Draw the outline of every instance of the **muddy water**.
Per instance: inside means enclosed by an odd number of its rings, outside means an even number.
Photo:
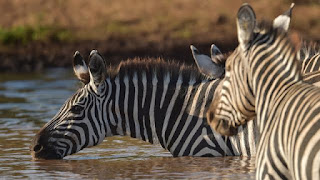
[[[235,157],[217,158],[197,158],[187,157],[173,158],[171,154],[162,149],[159,145],[153,145],[137,140],[126,137],[115,137],[106,139],[103,143],[98,146],[92,148],[88,148],[74,155],[67,157],[62,160],[52,160],[32,161],[29,149],[30,142],[34,134],[57,112],[61,105],[80,85],[74,78],[70,69],[52,69],[43,74],[0,74],[0,179],[94,179],[108,179],[121,178],[138,179],[152,179],[156,178],[163,179],[254,179],[254,159],[250,158]]]

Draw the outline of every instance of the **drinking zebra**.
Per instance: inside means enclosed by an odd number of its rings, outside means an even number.
[[[166,62],[160,59],[136,59],[123,62],[117,67],[106,67],[104,60],[97,51],[91,51],[89,58],[89,65],[87,66],[80,54],[76,52],[74,56],[74,70],[76,75],[85,85],[66,101],[60,110],[35,136],[31,148],[33,158],[52,159],[58,159],[77,152],[84,148],[97,145],[107,137],[117,135],[128,136],[152,143],[159,143],[174,156],[233,156],[237,155],[250,156],[255,154],[255,137],[253,130],[253,122],[240,128],[238,136],[226,138],[214,132],[207,123],[205,114],[211,102],[213,93],[220,81],[208,77],[200,73],[196,68],[171,62]]]
[[[262,23],[259,29],[255,29],[255,24],[256,20],[254,11],[248,4],[244,4],[239,10],[237,16],[237,28],[239,45],[235,51],[229,57],[226,62],[226,72],[225,77],[216,89],[213,101],[209,108],[207,115],[209,125],[218,132],[225,135],[237,134],[236,130],[238,126],[245,124],[250,120],[256,118],[260,138],[258,142],[256,158],[256,165],[257,169],[256,174],[256,179],[319,179],[320,173],[320,88],[306,83],[302,81],[300,64],[297,60],[295,50],[287,34],[280,28],[276,28]]]
[[[41,129],[34,139],[31,149],[34,158],[62,158],[67,155],[77,152],[84,148],[99,144],[106,137],[116,135],[127,135],[153,143],[159,141],[161,145],[175,156],[210,156],[239,155],[248,156],[255,154],[255,144],[256,138],[253,121],[240,128],[237,136],[226,139],[211,130],[207,124],[207,120],[203,115],[212,99],[211,95],[219,81],[203,76],[207,74],[194,73],[195,69],[188,67],[181,68],[179,64],[145,60],[123,63],[116,67],[110,67],[105,78],[103,73],[99,76],[92,76],[92,69],[97,70],[96,63],[91,63],[90,73],[80,54],[76,52],[74,60],[74,70],[77,77],[84,83],[85,87],[81,89],[72,97],[68,100],[57,115]],[[102,86],[108,89],[103,96],[92,91]],[[96,80],[106,79],[101,85]],[[77,116],[77,112],[82,112],[82,117]],[[96,55],[89,59],[97,59]],[[172,113],[164,116],[164,112]],[[128,73],[128,68],[134,68]],[[134,132],[142,131],[138,135]],[[202,107],[200,111],[195,108]],[[127,104],[132,101],[135,104]],[[88,108],[94,108],[89,112]],[[158,102],[162,104],[160,108]],[[92,54],[96,54],[93,50]],[[88,112],[96,114],[92,115]]]

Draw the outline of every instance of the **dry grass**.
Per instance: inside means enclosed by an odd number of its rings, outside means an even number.
[[[244,1],[231,0],[101,0],[0,0],[0,30],[12,36],[11,30],[23,30],[17,31],[19,36],[26,34],[30,37],[23,40],[24,45],[15,44],[10,46],[0,46],[0,57],[3,61],[0,66],[0,70],[5,71],[13,69],[26,66],[21,71],[28,71],[35,66],[41,67],[70,65],[70,58],[75,50],[87,53],[94,48],[104,51],[102,53],[111,58],[113,62],[117,62],[128,57],[141,56],[161,56],[186,61],[193,62],[189,47],[190,43],[196,45],[200,50],[209,49],[211,43],[215,43],[224,51],[233,49],[237,43],[235,17],[238,9]],[[297,32],[305,38],[320,41],[320,5],[319,0],[308,0],[308,3],[301,3],[301,0],[294,0],[298,3],[294,9],[291,30]],[[258,19],[264,19],[271,20],[288,9],[291,3],[287,0],[276,1],[272,0],[248,0],[255,10]],[[28,27],[32,33],[24,33],[23,28],[18,27]],[[47,31],[37,31],[42,28]],[[32,41],[29,45],[28,40]],[[58,39],[59,41],[51,41]]]
[[[137,36],[144,41],[150,41],[161,42],[170,39],[194,39],[200,40],[199,36],[205,39],[221,40],[235,37],[235,15],[242,2],[235,0],[227,0],[223,1],[213,0],[119,0],[49,0],[1,0],[0,5],[2,15],[0,18],[0,26],[5,27],[20,26],[24,25],[39,26],[62,27],[72,31],[76,38],[81,39],[107,39],[112,36],[121,37],[133,37]],[[319,40],[320,36],[318,32],[320,28],[320,4],[308,4],[306,5],[297,5],[294,10],[293,21],[293,28],[308,37]],[[288,1],[279,1],[275,2],[270,0],[258,1],[249,0],[249,2],[254,8],[257,14],[258,18],[271,19],[288,8],[290,4]]]

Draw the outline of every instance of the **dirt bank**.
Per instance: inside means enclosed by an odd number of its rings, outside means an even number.
[[[136,56],[145,57],[163,57],[167,59],[173,59],[189,63],[193,63],[189,45],[193,44],[205,53],[209,53],[210,43],[215,43],[225,52],[234,48],[237,44],[235,19],[236,13],[243,1],[231,0],[222,1],[214,0],[202,0],[198,1],[192,0],[150,0],[146,1],[132,0],[94,0],[90,1],[80,0],[30,0],[26,1],[14,0],[1,0],[0,5],[1,14],[0,19],[0,56],[1,60],[0,67],[0,72],[23,72],[40,71],[48,67],[70,67],[73,53],[78,49],[86,57],[92,49],[97,49],[112,63],[117,63],[121,60]],[[320,27],[320,2],[316,0],[301,1],[295,0],[296,4],[290,29],[298,33],[307,40],[320,41],[319,31]],[[248,0],[255,10],[258,20],[264,19],[271,20],[289,8],[291,1],[283,0],[278,1],[264,0]]]
[[[115,64],[119,63],[122,60],[124,60],[138,56],[141,57],[162,57],[168,60],[175,60],[187,63],[194,63],[189,46],[193,44],[204,52],[209,55],[209,49],[212,42],[210,41],[195,42],[187,41],[181,41],[173,43],[162,43],[161,45],[154,43],[144,44],[140,42],[117,39],[116,41],[105,40],[101,41],[92,41],[86,40],[69,43],[33,43],[26,46],[15,47],[14,49],[5,49],[0,55],[1,62],[0,67],[0,72],[35,72],[44,70],[45,68],[56,67],[71,67],[73,54],[77,49],[83,56],[86,60],[92,49],[97,49],[110,63]],[[233,49],[236,45],[236,41],[216,41],[213,43],[217,44],[220,48],[226,52]]]

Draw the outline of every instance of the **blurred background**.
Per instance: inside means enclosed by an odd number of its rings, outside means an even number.
[[[237,44],[235,18],[238,9],[244,1],[234,0],[143,0],[49,0],[0,0],[0,56],[1,60],[0,67],[0,72],[24,72],[41,71],[48,67],[71,67],[72,54],[78,49],[86,59],[91,49],[97,49],[112,63],[117,63],[121,60],[136,56],[149,57],[163,57],[167,59],[173,59],[189,63],[193,63],[189,45],[193,44],[205,53],[209,54],[210,43],[214,43],[225,52],[235,48]],[[280,0],[276,1],[266,0],[248,0],[255,10],[258,19],[272,20],[277,16],[287,10],[292,2],[296,3],[293,13],[293,17],[290,29],[297,32],[305,39],[320,41],[320,0]]]

